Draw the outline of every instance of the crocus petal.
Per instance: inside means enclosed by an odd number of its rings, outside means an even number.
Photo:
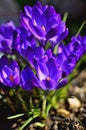
[[[29,91],[32,90],[33,86],[33,81],[32,83],[34,75],[34,74],[31,69],[27,66],[21,71],[21,79],[20,84],[22,88]]]
[[[55,80],[53,80],[51,79],[50,81],[46,80],[41,81],[46,85],[42,86],[43,91],[44,90],[55,90],[56,84]]]
[[[37,72],[39,79],[42,80],[46,79],[46,78],[49,74],[48,70],[45,64],[43,63],[39,63],[38,65]]]
[[[24,9],[25,12],[27,16],[31,18],[32,12],[32,8],[28,5],[29,6],[25,6]]]
[[[34,25],[38,26],[37,25],[41,27],[43,26],[47,27],[46,26],[46,17],[44,13],[38,8],[35,6],[34,8],[33,6],[32,15],[32,20],[34,24]],[[43,28],[41,28],[41,29],[42,29]]]
[[[57,81],[60,80],[58,78],[60,78],[60,75],[59,75],[60,73],[58,71],[59,70],[59,66],[56,64],[55,60],[53,60],[52,58],[48,60],[48,62],[47,62],[47,66],[49,70],[49,75],[51,79],[56,79]],[[57,78],[57,77],[59,77]]]
[[[61,88],[67,84],[68,83],[68,79],[66,78],[65,78],[61,80],[58,84],[56,88],[57,89]]]

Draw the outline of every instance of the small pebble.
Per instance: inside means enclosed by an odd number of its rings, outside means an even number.
[[[3,99],[3,102],[6,103],[8,101],[5,99]]]
[[[77,109],[81,107],[81,103],[79,99],[75,97],[70,97],[72,98],[68,98],[68,102],[70,106],[71,109]]]
[[[0,95],[0,99],[2,99],[2,95]]]
[[[58,109],[57,112],[58,113],[65,116],[70,116],[70,112],[65,109]]]
[[[12,126],[12,128],[16,128],[17,127],[17,123],[14,123]]]
[[[59,127],[55,124],[53,127],[53,130],[57,130],[58,128]]]
[[[58,128],[58,122],[56,120],[55,123],[53,127],[53,130],[57,130]]]

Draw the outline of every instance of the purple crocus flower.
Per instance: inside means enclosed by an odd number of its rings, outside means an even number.
[[[38,62],[36,66],[37,68],[37,78],[34,79],[34,85],[41,89],[46,90],[54,90],[59,88],[63,86],[67,83],[67,78],[62,79],[61,74],[62,76],[62,70],[60,68],[59,64],[55,63],[57,62],[52,58],[51,58],[45,63],[47,64],[40,62]]]
[[[27,57],[28,61],[32,64],[33,67],[34,65],[34,60],[42,60],[42,56],[44,59],[45,53],[44,48],[40,46],[39,47],[35,47],[35,48],[28,47],[27,52]]]
[[[76,61],[78,61],[81,57],[83,53],[83,47],[81,41],[78,37],[72,37],[71,40],[72,41],[68,43],[66,47],[69,52],[69,54],[75,55]]]
[[[0,60],[0,82],[5,85],[9,87],[13,87],[14,88],[19,84],[20,80],[20,73],[18,63],[14,60],[8,61],[7,57],[6,56],[2,56]]]
[[[37,3],[37,4],[32,7],[28,6],[30,5],[24,7],[24,13],[21,13],[21,23],[28,32],[28,30],[38,39],[44,41],[48,41],[48,40],[56,43],[62,40],[66,37],[68,33],[68,29],[66,27],[65,23],[63,22],[62,21],[59,13],[56,13],[56,12],[53,6],[44,5],[44,6],[40,4],[42,3],[38,2]]]
[[[21,71],[21,76],[20,85],[24,90],[31,91],[33,89],[34,85],[33,78],[34,80],[35,76],[32,70],[27,66]]]
[[[57,63],[58,63],[61,70],[62,71],[61,78],[64,78],[68,76],[73,70],[74,69],[76,64],[76,60],[74,56],[72,55],[67,56],[69,57],[65,57],[61,52],[57,57]]]
[[[12,21],[9,22],[5,24],[2,24],[0,27],[0,51],[7,53],[11,53],[12,45],[14,40],[17,41],[17,34],[15,38],[16,31],[16,28],[13,23]]]
[[[79,35],[78,34],[77,39],[81,42],[83,53],[83,54],[86,53],[86,36],[83,36],[83,37]]]
[[[27,58],[28,48],[34,49],[36,46],[36,42],[33,36],[29,31],[27,32],[24,28],[20,27],[18,28],[19,40],[19,41],[14,43],[13,46],[14,44],[13,48],[21,55],[26,58],[26,56]]]
[[[76,65],[76,59],[74,55],[69,55],[65,61],[64,59],[64,61],[61,67],[62,67],[62,77],[66,77],[67,76],[72,72]]]
[[[83,49],[83,53],[86,53],[86,36],[83,36],[81,40],[81,42]]]

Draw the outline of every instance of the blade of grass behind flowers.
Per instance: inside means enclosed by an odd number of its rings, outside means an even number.
[[[83,21],[81,25],[76,34],[76,36],[78,36],[82,30],[86,23],[86,21]]]
[[[63,18],[63,22],[66,22],[68,17],[68,12],[65,12]]]

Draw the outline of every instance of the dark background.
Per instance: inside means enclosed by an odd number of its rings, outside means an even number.
[[[60,13],[62,16],[63,18],[64,13],[67,12],[68,12],[68,16],[67,23],[66,23],[68,28],[69,28],[70,31],[70,35],[75,35],[77,31],[81,25],[84,20],[86,20],[86,0],[38,0],[41,1],[45,6],[45,4],[52,5],[55,7],[56,11]],[[21,3],[21,0],[18,0],[19,5],[21,5],[22,10],[25,4],[33,5],[36,1],[37,0],[30,1],[32,0],[26,0],[22,2],[24,3]],[[84,35],[86,34],[86,24],[81,33],[83,35]]]
[[[69,27],[70,33],[71,35],[75,35],[78,29],[81,25],[84,20],[86,20],[86,0],[38,0],[40,1],[41,1],[43,5],[44,4],[53,5],[57,11],[57,12],[61,13],[62,18],[65,12],[68,12],[68,16],[67,23],[66,22],[68,29]],[[0,0],[0,24],[9,20],[13,20],[15,24],[19,25],[19,15],[21,8],[23,11],[24,5],[29,5],[33,6],[36,2],[37,0]],[[86,24],[81,33],[83,35],[85,35],[86,34]]]

